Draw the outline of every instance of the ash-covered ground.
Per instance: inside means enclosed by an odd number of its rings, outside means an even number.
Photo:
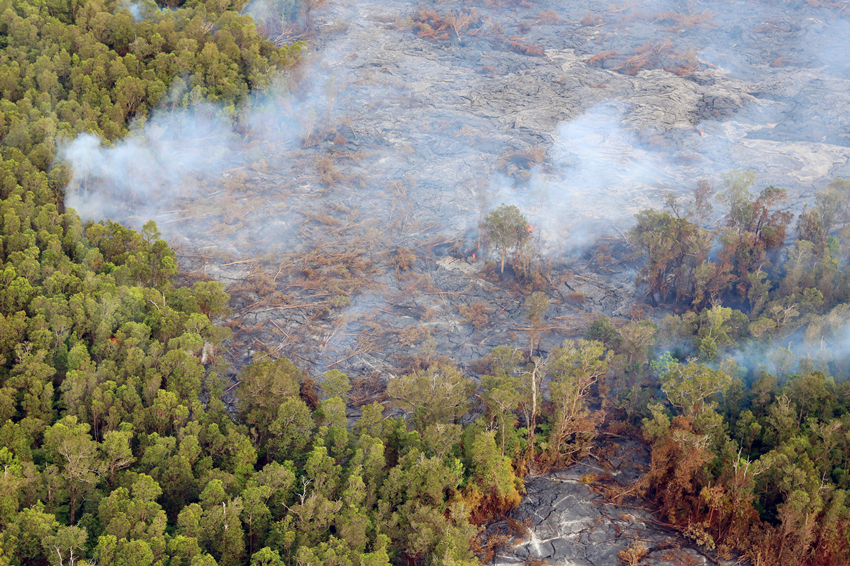
[[[552,299],[542,351],[581,331],[595,312],[626,318],[651,315],[635,287],[625,234],[639,209],[661,205],[665,192],[687,195],[701,178],[721,187],[723,174],[735,169],[757,173],[755,191],[772,184],[788,189],[790,210],[798,211],[835,176],[850,176],[850,59],[850,20],[842,2],[721,2],[635,1],[619,4],[596,1],[561,3],[544,1],[442,3],[396,0],[333,1],[314,12],[312,32],[293,31],[276,39],[280,44],[307,37],[311,49],[307,65],[241,110],[159,111],[128,140],[106,149],[80,139],[65,152],[77,172],[66,201],[88,218],[108,217],[139,225],[152,218],[178,251],[186,274],[223,281],[233,295],[232,339],[226,353],[236,370],[259,349],[291,357],[316,375],[337,368],[354,377],[394,376],[416,355],[447,355],[465,367],[499,344],[528,345],[522,300],[532,290],[544,290]],[[485,261],[496,255],[480,241],[479,224],[486,213],[502,203],[517,205],[533,224],[537,267],[546,280],[535,284],[487,273]],[[218,118],[237,114],[237,131]]]
[[[521,1],[429,2],[398,0],[334,0],[314,11],[312,32],[291,31],[276,39],[279,44],[306,38],[311,46],[307,65],[241,110],[159,111],[127,141],[108,148],[87,144],[65,154],[78,172],[66,203],[88,218],[110,218],[139,225],[153,218],[177,252],[186,278],[211,278],[225,283],[232,295],[231,339],[223,352],[235,371],[260,350],[291,358],[315,376],[337,368],[356,380],[392,379],[417,359],[447,355],[473,375],[476,361],[498,345],[529,346],[523,303],[531,290],[544,290],[552,299],[539,351],[579,335],[597,312],[626,320],[654,314],[632,282],[635,274],[625,235],[639,209],[662,206],[665,192],[687,195],[701,178],[721,187],[723,174],[735,169],[756,172],[756,191],[771,184],[788,189],[788,209],[796,213],[836,176],[850,176],[850,12],[846,2],[809,0],[716,2],[642,1]],[[536,283],[498,274],[487,262],[496,256],[478,237],[481,218],[501,203],[518,205],[534,226]],[[613,563],[539,551],[532,543],[528,556],[573,564]],[[217,117],[222,113],[240,116],[236,132]]]
[[[281,99],[281,112],[257,112],[247,142],[223,155],[218,179],[207,171],[195,190],[212,196],[200,199],[190,192],[162,220],[174,243],[184,249],[183,268],[233,284],[236,366],[264,347],[295,358],[316,374],[333,367],[355,376],[395,374],[413,356],[434,351],[466,366],[500,343],[527,346],[523,301],[530,288],[526,283],[481,273],[495,252],[480,245],[478,225],[486,212],[502,203],[517,204],[534,226],[539,268],[547,277],[543,289],[553,300],[542,350],[578,333],[596,311],[625,319],[646,313],[623,236],[639,209],[660,205],[667,190],[685,196],[701,178],[721,187],[723,174],[733,169],[757,172],[755,191],[772,184],[789,190],[788,209],[798,211],[835,176],[850,176],[850,118],[848,114],[848,20],[840,6],[814,8],[807,2],[684,3],[526,2],[496,8],[481,3],[335,2],[316,12],[310,67]],[[477,305],[487,317],[478,329],[460,309]],[[398,249],[411,250],[414,260],[398,262]]]

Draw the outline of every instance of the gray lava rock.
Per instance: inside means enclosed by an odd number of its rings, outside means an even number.
[[[649,510],[642,509],[636,500],[623,505],[614,505],[592,490],[583,478],[588,474],[605,472],[592,458],[567,469],[543,476],[526,478],[526,494],[520,505],[508,514],[511,520],[529,525],[528,535],[511,540],[510,547],[499,552],[492,564],[499,566],[527,563],[532,558],[548,564],[566,564],[577,566],[615,565],[621,563],[617,555],[640,541],[647,546],[647,555],[640,563],[649,566],[664,566],[684,563],[709,564],[705,551],[692,546],[690,542],[670,530],[658,526]],[[640,475],[634,473],[635,466],[648,464],[648,452],[633,440],[620,444],[616,455],[607,461],[614,466],[614,475],[626,483],[634,481]],[[506,521],[488,526],[488,532],[505,532]],[[730,565],[735,561],[724,561],[712,556],[711,563]],[[694,562],[684,562],[688,558]]]

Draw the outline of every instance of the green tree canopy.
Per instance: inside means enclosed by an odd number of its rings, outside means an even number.
[[[506,261],[511,251],[518,253],[531,237],[527,220],[517,206],[503,204],[487,214],[484,219],[484,227],[490,240],[496,248],[499,254],[501,263],[501,271],[503,274]]]

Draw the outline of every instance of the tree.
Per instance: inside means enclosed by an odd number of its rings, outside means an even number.
[[[178,449],[176,437],[161,437],[154,432],[147,437],[147,445],[141,458],[137,469],[148,474],[160,485],[163,490],[162,502],[169,514],[177,514],[189,498],[197,496],[197,489],[194,485],[195,481],[192,467],[200,456],[201,452],[196,435],[186,434],[180,444]]]
[[[598,314],[585,333],[585,339],[601,342],[607,348],[612,350],[620,345],[620,339],[618,330],[609,317],[603,314]]]
[[[324,438],[334,458],[339,462],[347,459],[349,447],[348,419],[346,415],[346,406],[344,401],[338,397],[332,397],[322,401],[315,412],[319,428],[316,435]]]
[[[668,296],[673,295],[677,301],[691,301],[696,293],[697,277],[697,269],[705,263],[711,244],[710,234],[684,217],[678,217],[671,213],[652,210],[643,210],[636,215],[637,225],[629,231],[629,240],[644,260],[644,264],[636,280],[637,284],[646,284],[649,288],[649,293],[652,303],[656,304],[658,300],[664,301]]]
[[[752,216],[752,206],[750,188],[755,183],[755,174],[751,171],[742,171],[733,170],[723,176],[725,190],[717,193],[716,200],[726,209],[726,224],[741,234],[749,227]]]
[[[268,486],[254,486],[252,485],[243,490],[242,495],[243,506],[241,519],[247,528],[248,550],[248,554],[252,556],[252,563],[254,560],[254,549],[257,541],[261,540],[271,516],[270,510],[266,504],[271,496],[273,490]]]
[[[244,422],[253,429],[258,447],[264,445],[271,436],[270,428],[278,415],[281,404],[286,402],[299,401],[300,383],[304,378],[304,373],[286,358],[272,360],[264,355],[260,355],[241,373],[242,381],[239,392],[239,413]]]
[[[266,448],[267,459],[278,455],[282,455],[289,459],[298,460],[301,453],[309,444],[315,423],[308,407],[300,398],[289,398],[279,404],[276,415],[269,427],[271,438],[267,441]]]
[[[144,474],[138,474],[129,490],[123,487],[118,488],[99,502],[98,517],[105,533],[114,537],[116,541],[114,551],[120,556],[131,556],[138,553],[140,547],[129,543],[136,541],[144,542],[145,553],[149,553],[152,562],[165,556],[166,542],[165,532],[167,521],[166,514],[156,500],[162,493],[162,489],[154,479]]]
[[[715,360],[718,355],[720,348],[730,346],[734,344],[733,340],[728,334],[729,329],[727,324],[733,316],[733,312],[731,308],[723,307],[719,305],[715,305],[710,309],[704,309],[703,314],[708,323],[701,326],[698,332],[698,345],[700,353],[700,359],[704,361],[711,362]]]
[[[850,220],[850,179],[835,177],[832,182],[824,190],[816,192],[816,209],[822,224],[823,233],[828,236],[832,230],[840,226],[846,225]]]
[[[491,418],[496,421],[498,428],[498,436],[501,449],[501,456],[505,455],[506,440],[509,435],[513,438],[516,419],[514,412],[519,406],[521,398],[520,389],[520,378],[506,375],[500,376],[484,376],[481,381],[483,389],[482,398],[486,405]]]
[[[219,317],[228,315],[231,311],[227,304],[230,297],[225,291],[221,283],[214,281],[199,281],[194,284],[192,288],[192,294],[198,304],[201,313],[211,319],[215,319]]]
[[[383,483],[387,473],[387,461],[385,455],[385,446],[379,438],[374,438],[366,434],[361,434],[357,441],[354,454],[350,465],[358,467],[365,486],[365,493],[364,506],[371,509],[378,499],[378,492]]]
[[[500,453],[495,443],[495,432],[478,432],[473,439],[469,451],[470,469],[475,487],[489,500],[481,505],[484,509],[484,514],[501,515],[519,504],[521,497],[517,489],[515,476],[511,466],[511,458],[507,457]]]
[[[543,319],[550,306],[550,299],[545,293],[537,291],[531,294],[525,301],[525,313],[526,319],[530,326],[529,335],[530,341],[529,352],[529,356],[533,355],[534,346],[537,341],[544,326]]]
[[[43,504],[40,501],[31,507],[23,509],[15,518],[14,523],[4,532],[4,542],[14,540],[15,544],[12,548],[7,548],[18,564],[43,564],[45,559],[49,559],[48,555],[53,550],[45,548],[44,542],[54,536],[59,525],[54,515],[46,512]]]
[[[549,366],[552,378],[550,385],[551,399],[555,407],[555,418],[549,435],[550,457],[553,462],[566,463],[579,459],[586,454],[595,435],[598,418],[594,418],[588,407],[587,399],[591,388],[608,370],[608,363],[605,354],[605,348],[600,342],[580,340],[576,343],[567,341],[553,353]]]
[[[57,528],[56,534],[46,536],[43,540],[43,545],[46,553],[50,561],[53,566],[74,566],[85,552],[85,546],[88,535],[85,529],[75,526]]]
[[[19,498],[19,491],[24,485],[26,480],[21,462],[6,446],[1,446],[0,451],[0,468],[3,472],[0,476],[0,532],[6,529],[13,520],[18,511],[20,503]]]
[[[526,425],[528,429],[528,458],[533,460],[535,447],[535,437],[537,426],[537,419],[540,409],[541,389],[546,373],[548,358],[534,357],[521,374],[521,401],[520,406],[524,414]]]
[[[455,367],[444,364],[434,364],[424,371],[416,371],[410,374],[404,375],[390,381],[387,386],[387,394],[401,408],[411,414],[416,430],[423,431],[428,425],[456,421],[468,410],[470,397],[474,389],[474,384]]]
[[[725,394],[732,382],[732,378],[724,372],[716,370],[702,364],[691,363],[684,365],[674,360],[668,352],[653,364],[659,369],[662,388],[671,404],[681,410],[686,417],[694,417],[704,412],[714,410],[716,403],[706,401],[717,394]]]
[[[490,240],[495,246],[499,254],[501,263],[501,271],[503,274],[507,257],[512,250],[518,253],[531,237],[528,222],[517,206],[503,204],[486,215],[484,221],[485,229]]]
[[[23,340],[16,349],[17,362],[12,369],[10,377],[6,380],[5,385],[19,390],[17,396],[20,400],[20,408],[24,417],[23,421],[39,433],[53,418],[52,398],[54,389],[51,379],[56,373],[55,369],[46,363],[47,351],[42,349],[35,352],[30,352],[30,344]]]
[[[707,479],[700,473],[715,454],[710,452],[711,436],[693,424],[693,417],[676,417],[672,421],[659,402],[649,405],[652,417],[643,420],[643,434],[652,444],[652,459],[650,469],[637,484],[641,491],[650,493],[658,502],[665,519],[674,524],[691,524],[700,515],[695,515],[694,508],[705,504],[706,498],[700,496],[700,484]],[[714,539],[700,526],[698,531],[693,531],[709,544],[714,544]]]
[[[750,286],[749,275],[770,264],[770,260],[784,245],[786,230],[793,216],[790,212],[775,209],[787,199],[787,190],[771,186],[763,189],[755,199],[749,190],[755,179],[754,173],[733,171],[724,176],[725,190],[717,194],[717,199],[726,210],[725,224],[729,228],[722,234],[721,241],[723,247],[719,256],[720,262],[731,265],[738,292],[741,297],[746,297]]]
[[[269,487],[269,496],[267,500],[268,505],[273,514],[278,515],[283,510],[285,502],[289,499],[293,485],[295,484],[295,475],[290,466],[285,466],[275,462],[271,462],[254,475],[251,481],[256,482],[256,485]],[[249,482],[249,486],[255,485]]]
[[[803,240],[811,243],[814,256],[818,258],[822,257],[827,248],[827,243],[828,239],[822,216],[818,210],[809,210],[807,206],[804,206],[804,210],[798,217],[796,226],[797,240]]]
[[[334,369],[325,373],[324,380],[322,384],[322,390],[327,399],[335,397],[347,402],[348,397],[348,393],[351,389],[350,379],[340,371]]]
[[[218,563],[224,566],[235,566],[240,564],[245,550],[244,545],[244,534],[240,517],[243,507],[241,498],[230,498],[226,493],[222,484],[221,480],[215,479],[209,482],[200,496],[201,506],[203,512],[198,523],[202,540],[217,559]]]
[[[88,424],[77,422],[76,416],[70,416],[62,419],[45,431],[44,440],[44,446],[55,462],[62,469],[62,476],[68,485],[70,500],[69,504],[70,524],[75,522],[77,503],[85,494],[94,489],[100,480],[99,473],[102,467],[97,443],[93,441],[88,432],[90,428]]]
[[[324,447],[317,446],[311,457],[313,461],[308,472],[305,468],[306,475],[302,479],[301,491],[295,504],[289,507],[290,515],[283,520],[294,527],[291,542],[296,546],[314,546],[323,539],[331,526],[335,523],[343,505],[343,501],[335,499],[334,489],[338,486],[338,476],[341,470],[328,458]],[[318,480],[314,486],[313,482],[314,478]]]
[[[130,444],[133,435],[132,431],[132,427],[128,425],[121,430],[115,430],[107,432],[104,436],[104,440],[101,447],[105,467],[109,474],[109,481],[110,485],[114,485],[116,472],[129,466],[135,461]]]
[[[251,556],[251,561],[250,566],[284,566],[284,563],[281,558],[279,553],[277,551],[267,547],[265,547]]]
[[[397,466],[391,469],[382,487],[378,509],[383,530],[409,558],[429,556],[440,543],[443,536],[452,530],[453,524],[443,511],[448,493],[458,488],[463,478],[463,466],[459,460],[453,459],[448,463],[437,457],[426,458],[415,447],[402,457]]]

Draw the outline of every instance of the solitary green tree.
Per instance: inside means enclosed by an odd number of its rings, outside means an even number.
[[[530,239],[529,226],[526,218],[516,206],[502,204],[501,206],[487,214],[484,220],[484,225],[489,238],[499,252],[501,264],[501,272],[503,273],[508,254],[513,250],[518,251]]]

